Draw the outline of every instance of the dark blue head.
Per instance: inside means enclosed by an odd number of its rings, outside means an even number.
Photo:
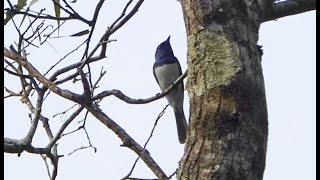
[[[160,59],[164,59],[163,58],[168,56],[171,57],[169,56],[174,56],[173,53],[173,51],[170,44],[170,36],[169,36],[166,41],[162,42],[157,48],[156,50],[155,57],[156,61]]]

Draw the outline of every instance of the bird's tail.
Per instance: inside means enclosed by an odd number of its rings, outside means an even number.
[[[179,112],[178,108],[173,108],[174,110],[174,112],[176,120],[177,130],[179,141],[182,144],[184,144],[186,139],[187,133],[188,125],[185,118],[184,113],[182,108]]]

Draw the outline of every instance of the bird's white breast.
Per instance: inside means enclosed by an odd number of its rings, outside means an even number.
[[[155,70],[155,74],[157,78],[160,87],[162,91],[164,91],[176,81],[180,76],[180,68],[178,64],[167,64],[162,66],[158,66]],[[167,93],[166,98],[171,106],[173,107],[182,108],[184,96],[183,87],[180,83],[168,94]]]
[[[180,72],[178,64],[174,64],[176,63],[172,64],[166,64],[162,66],[158,66],[155,70],[155,74],[158,80],[159,85],[162,91],[163,91],[169,87],[171,85],[172,85],[175,80],[180,77]]]

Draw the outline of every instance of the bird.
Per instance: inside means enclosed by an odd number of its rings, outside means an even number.
[[[178,60],[174,55],[172,48],[170,44],[170,35],[166,40],[159,45],[158,46],[155,53],[155,62],[153,66],[153,73],[156,80],[162,91],[164,91],[174,83],[182,74],[181,66]],[[181,83],[178,84],[165,96],[170,105],[173,109],[176,121],[177,130],[179,142],[184,145],[186,138],[188,125],[185,117],[183,108],[184,94],[184,85],[182,80]]]

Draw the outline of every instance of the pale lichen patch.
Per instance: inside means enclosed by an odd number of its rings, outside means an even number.
[[[241,68],[238,60],[239,56],[239,51],[237,47],[231,43],[226,37],[222,35],[218,35],[212,32],[207,30],[203,30],[198,33],[197,36],[190,36],[188,39],[188,59],[189,73],[188,71],[189,79],[193,79],[195,81],[188,81],[187,85],[190,91],[189,93],[190,97],[194,96],[199,96],[204,95],[205,91],[221,85],[228,85],[236,74]]]

